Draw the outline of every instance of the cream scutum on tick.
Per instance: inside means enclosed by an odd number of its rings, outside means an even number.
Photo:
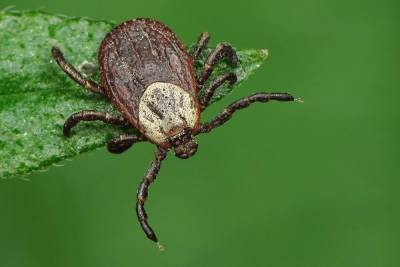
[[[185,127],[194,128],[198,118],[195,102],[191,95],[180,87],[170,83],[156,82],[147,87],[140,100],[139,107],[139,124],[148,138],[154,142],[159,144],[167,142],[168,138],[180,133]]]

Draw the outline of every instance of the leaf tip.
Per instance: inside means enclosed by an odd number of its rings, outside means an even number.
[[[260,56],[264,59],[266,59],[268,57],[269,53],[268,49],[261,49],[260,52]]]

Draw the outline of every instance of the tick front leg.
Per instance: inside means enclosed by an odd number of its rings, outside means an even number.
[[[147,221],[148,217],[144,207],[146,201],[148,196],[148,189],[151,183],[153,183],[159,171],[161,166],[161,162],[166,158],[168,150],[158,147],[156,152],[155,159],[147,171],[140,184],[137,193],[136,211],[139,222],[143,230],[148,238],[153,241],[156,242],[161,251],[164,248],[158,243],[158,239],[156,235],[150,226]]]
[[[57,47],[52,47],[51,51],[53,56],[53,57],[61,69],[71,78],[77,83],[87,89],[95,93],[97,93],[103,95],[105,94],[103,88],[95,82],[89,79],[87,79],[74,67],[65,59],[63,54],[59,48]]]
[[[112,153],[119,154],[125,151],[130,148],[133,144],[138,142],[147,141],[146,137],[140,134],[136,134],[138,135],[122,135],[109,141],[107,145],[108,151]]]
[[[203,96],[200,100],[201,108],[201,110],[204,110],[209,104],[209,102],[214,94],[216,89],[218,88],[227,81],[228,81],[230,86],[234,84],[237,80],[237,77],[235,73],[229,73],[220,76],[216,78],[213,82],[211,82],[207,89],[205,91]]]
[[[204,32],[199,36],[198,40],[191,53],[193,59],[196,60],[197,60],[204,48],[206,48],[210,38],[210,34],[208,32]]]
[[[91,110],[85,110],[73,114],[65,121],[64,126],[63,132],[65,136],[69,136],[71,129],[75,126],[81,121],[101,121],[105,123],[116,125],[126,126],[129,123],[122,117],[118,117],[108,113],[95,111]]]
[[[251,103],[258,102],[267,102],[271,100],[282,101],[296,101],[300,102],[300,100],[295,99],[292,95],[285,93],[256,93],[256,94],[243,98],[231,104],[212,120],[212,121],[202,124],[198,132],[199,133],[208,133],[213,129],[222,125],[229,120],[236,111],[248,107]]]
[[[199,78],[197,82],[199,87],[201,88],[212,73],[215,66],[219,61],[225,58],[227,59],[229,64],[233,67],[236,67],[239,61],[235,51],[231,45],[227,43],[221,43],[216,46],[216,47],[211,53],[208,58],[204,65],[201,73]]]

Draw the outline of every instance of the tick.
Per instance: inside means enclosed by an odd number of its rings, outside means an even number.
[[[133,127],[139,133],[131,135],[121,135],[109,141],[106,148],[112,153],[123,153],[135,143],[148,141],[156,145],[155,159],[144,176],[137,191],[136,211],[139,222],[147,237],[159,245],[157,237],[147,221],[147,216],[144,205],[148,196],[148,188],[155,179],[169,150],[173,149],[177,157],[184,159],[191,157],[196,153],[198,146],[195,140],[196,135],[209,132],[227,122],[237,110],[243,109],[255,102],[267,102],[271,100],[284,101],[295,101],[294,97],[287,93],[257,93],[233,102],[212,120],[202,124],[200,120],[201,114],[207,107],[216,89],[225,83],[233,84],[238,80],[234,72],[226,73],[216,78],[205,88],[205,83],[209,78],[216,64],[222,60],[226,60],[233,67],[240,63],[235,51],[229,43],[220,43],[209,55],[198,77],[194,69],[194,63],[208,43],[210,36],[207,32],[201,34],[194,49],[189,53],[173,31],[159,21],[146,18],[139,18],[122,23],[107,34],[101,44],[98,56],[101,79],[100,84],[85,77],[65,59],[59,48],[53,46],[52,54],[59,67],[76,82],[84,88],[108,98],[122,116],[115,116],[101,111],[85,110],[72,114],[64,123],[63,134],[69,137],[71,129],[81,121],[101,121],[106,123]],[[203,98],[199,96],[199,90],[204,90]]]

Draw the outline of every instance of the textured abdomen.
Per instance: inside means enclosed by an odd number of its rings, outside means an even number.
[[[194,108],[198,110],[197,93],[194,70],[192,60],[182,43],[171,30],[161,23],[150,19],[137,19],[122,23],[110,32],[104,39],[100,48],[99,57],[102,84],[114,105],[130,122],[134,126],[143,132],[139,122],[139,104],[144,91],[152,84],[158,82],[163,82],[173,84],[177,86],[194,98]]]

